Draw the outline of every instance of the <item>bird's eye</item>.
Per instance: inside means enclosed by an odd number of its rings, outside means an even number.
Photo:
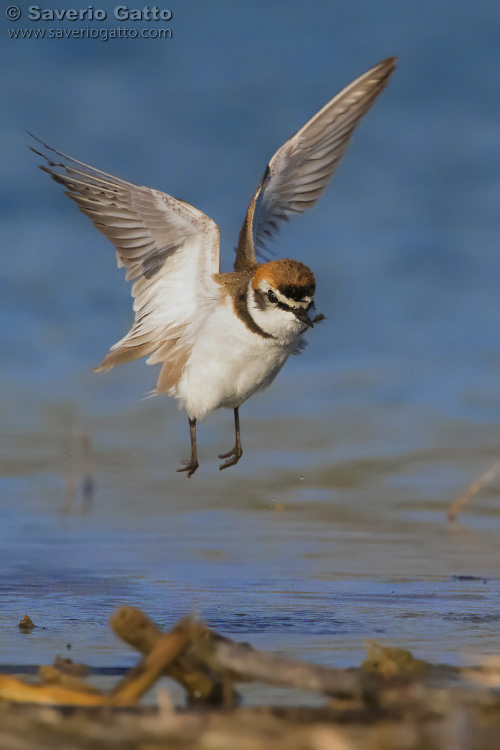
[[[273,303],[277,303],[278,301],[278,299],[275,293],[270,289],[268,291],[268,298],[269,302]]]

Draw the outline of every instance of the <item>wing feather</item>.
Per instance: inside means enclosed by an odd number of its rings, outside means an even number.
[[[281,223],[294,213],[301,213],[314,205],[326,186],[348,145],[354,129],[386,85],[396,65],[396,58],[390,58],[383,61],[358,78],[330,101],[290,139],[272,157],[256,192],[250,203],[240,235],[234,269],[238,271],[255,266],[257,256],[265,250],[266,242],[278,229]]]
[[[40,168],[66,188],[66,193],[115,246],[118,266],[126,268],[126,280],[133,280],[132,292],[135,321],[127,335],[113,346],[99,369],[108,369],[116,364],[150,354],[149,362],[162,361],[162,353],[175,363],[174,369],[187,358],[191,342],[210,307],[216,303],[218,287],[212,276],[219,272],[219,231],[217,225],[203,213],[192,206],[159,191],[129,183],[69,157],[39,141],[48,154],[31,149],[48,163]]]

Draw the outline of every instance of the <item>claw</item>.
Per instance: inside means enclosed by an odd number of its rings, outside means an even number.
[[[236,446],[229,451],[229,452],[222,454],[218,454],[218,457],[221,459],[228,458],[234,455],[236,455]]]
[[[197,461],[193,462],[194,461],[187,462],[189,461],[184,461],[181,463],[186,464],[186,465],[178,469],[177,468],[177,472],[187,472],[187,477],[189,478],[192,476],[199,466],[199,464]]]
[[[238,450],[236,446],[228,453],[219,455],[219,458],[228,458],[232,456],[229,460],[219,466],[219,470],[223,470],[237,464],[243,454],[242,449]]]

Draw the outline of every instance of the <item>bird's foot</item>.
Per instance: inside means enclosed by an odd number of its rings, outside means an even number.
[[[220,465],[219,468],[221,470],[228,468],[237,464],[243,453],[242,448],[236,445],[227,453],[223,454],[219,454],[219,458],[223,459],[228,458],[229,460]]]
[[[193,458],[189,461],[181,461],[185,465],[178,469],[177,472],[187,472],[187,477],[189,478],[192,476],[199,466],[198,460]]]
[[[222,454],[220,454],[217,456],[221,459],[228,458],[234,456],[238,454],[238,448],[236,444],[229,452]],[[242,451],[241,451],[240,456],[241,458],[242,452]]]

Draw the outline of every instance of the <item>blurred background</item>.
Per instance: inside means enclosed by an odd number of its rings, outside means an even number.
[[[500,480],[493,481],[473,500],[459,526],[446,525],[447,505],[500,454],[499,232],[500,6],[485,1],[448,3],[353,0],[349,2],[170,2],[172,39],[11,39],[11,28],[117,28],[109,1],[106,23],[12,23],[2,16],[2,160],[1,213],[3,244],[1,311],[2,316],[0,570],[2,662],[36,664],[72,643],[72,657],[94,665],[126,665],[132,657],[108,634],[107,619],[116,604],[138,604],[163,626],[192,610],[221,631],[264,647],[330,664],[358,662],[365,637],[411,648],[421,657],[457,663],[498,649]],[[272,153],[331,97],[372,65],[391,54],[398,56],[398,68],[386,90],[362,122],[331,185],[313,211],[290,222],[273,245],[276,254],[306,261],[318,276],[317,307],[328,319],[308,334],[308,350],[290,360],[273,386],[241,408],[244,457],[236,468],[220,474],[217,456],[233,444],[232,413],[220,411],[198,428],[201,467],[191,481],[175,471],[189,452],[187,421],[169,398],[143,400],[157,376],[142,360],[100,376],[89,372],[131,325],[130,295],[109,243],[38,168],[26,129],[68,154],[128,180],[160,189],[202,208],[221,228],[223,269],[228,271],[247,204]],[[14,626],[25,613],[46,629],[22,635]],[[84,476],[95,488],[82,499]],[[151,28],[153,23],[137,22],[128,28]]]

